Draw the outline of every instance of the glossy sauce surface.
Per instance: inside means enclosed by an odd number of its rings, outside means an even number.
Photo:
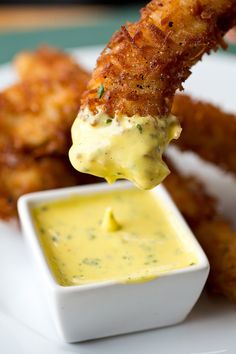
[[[148,281],[166,272],[176,269],[184,268],[196,264],[197,259],[192,249],[188,248],[181,238],[181,230],[175,230],[167,216],[164,208],[156,197],[150,192],[146,192],[135,189],[130,189],[83,196],[74,196],[67,199],[38,205],[32,210],[34,220],[41,244],[46,255],[47,260],[58,283],[65,286],[102,282],[111,280],[123,283]]]
[[[168,168],[162,159],[162,155],[170,140],[178,138],[181,130],[177,119],[172,115],[165,117],[153,117],[149,116],[143,117],[137,115],[130,117],[123,115],[118,115],[112,118],[101,111],[94,115],[87,109],[81,110],[72,127],[72,138],[73,144],[70,150],[69,155],[71,163],[78,171],[92,174],[104,178],[110,183],[118,179],[124,178],[133,182],[138,188],[145,189],[151,189],[161,182],[169,173]]]

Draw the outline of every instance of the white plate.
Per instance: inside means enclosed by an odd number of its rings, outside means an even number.
[[[1,223],[0,228],[0,345],[0,352],[4,354],[64,354],[69,353],[92,354],[196,354],[218,354],[223,353],[236,354],[236,307],[222,298],[217,298],[204,294],[186,321],[180,325],[152,331],[77,344],[65,344],[59,341],[40,290],[38,281],[21,235],[16,226]],[[217,103],[228,110],[236,112],[235,86],[236,72],[236,57],[221,55],[213,55],[209,57],[205,57],[203,62],[196,66],[193,74],[185,86],[187,91],[198,97]],[[172,149],[170,152],[184,169],[186,173],[193,172],[199,175],[215,195],[220,197],[222,211],[235,222],[236,190],[236,182],[229,176],[225,176],[216,169],[205,165],[202,170],[202,163],[190,154],[180,154]],[[98,47],[73,50],[74,55],[81,59],[82,63],[89,68],[93,66],[99,51]],[[14,81],[16,77],[10,65],[5,65],[0,68],[1,87],[5,87]]]

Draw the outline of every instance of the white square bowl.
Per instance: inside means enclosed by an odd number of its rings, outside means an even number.
[[[117,182],[111,186],[105,183],[67,188],[29,194],[19,198],[18,209],[22,228],[31,253],[38,267],[38,272],[42,275],[43,287],[46,291],[50,309],[59,333],[66,342],[75,342],[126,333],[173,325],[184,320],[198,299],[206,281],[209,271],[209,263],[203,251],[165,189],[161,186],[156,187],[150,192],[163,203],[167,216],[182,233],[185,241],[194,252],[198,260],[197,264],[183,269],[170,271],[151,281],[132,284],[123,284],[111,281],[77,286],[62,286],[57,283],[50,269],[41,246],[34,224],[31,212],[32,208],[39,203],[65,199],[75,195],[84,195],[133,188],[129,182]]]

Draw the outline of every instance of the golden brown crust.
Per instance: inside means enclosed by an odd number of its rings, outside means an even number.
[[[19,75],[21,80],[36,80],[34,79],[58,80],[61,82],[71,80],[79,80],[82,82],[86,82],[90,79],[90,74],[80,66],[78,64],[68,53],[63,52],[51,47],[45,46],[41,46],[33,52],[21,52],[15,57],[14,61],[14,65]]]
[[[46,47],[42,47],[34,52],[24,52],[19,54],[15,60],[15,66],[22,80],[18,83],[12,86],[0,93],[0,155],[10,151],[14,153],[30,153],[36,156],[42,156],[53,153],[67,155],[71,142],[70,128],[79,110],[81,95],[85,88],[90,75],[84,70],[67,54],[54,49]]]
[[[21,53],[17,58],[15,64],[22,81],[12,86],[0,93],[0,218],[8,219],[17,215],[16,205],[18,197],[23,194],[35,191],[93,182],[99,180],[95,177],[79,173],[73,169],[68,160],[68,150],[71,144],[70,128],[78,112],[81,95],[87,82],[89,74],[84,71],[69,55],[50,48],[44,47],[32,53]]]
[[[5,161],[1,161],[0,166],[0,218],[7,219],[16,216],[17,214],[16,208],[17,200],[21,195],[32,192],[70,186],[97,182],[99,179],[93,176],[79,173],[73,169],[68,159],[64,155],[63,157],[49,156],[41,157],[36,159],[29,155],[15,155],[9,154],[5,156]]]
[[[178,171],[174,169],[170,162],[168,161],[171,171],[170,175],[165,179],[164,184],[167,189],[171,193],[172,197],[186,219],[189,224],[192,228],[196,227],[200,221],[205,220],[209,220],[215,217],[216,213],[216,200],[212,197],[206,193],[204,186],[198,181],[196,177],[190,176],[185,176],[181,175]]]
[[[227,220],[221,218],[213,220],[202,222],[195,231],[198,239],[206,253],[209,259],[211,270],[208,283],[210,289],[215,292],[223,295],[232,301],[236,303],[236,233],[232,228]]]
[[[210,275],[208,281],[208,288],[212,291],[223,295],[236,303],[236,233],[232,228],[228,220],[219,215],[217,208],[217,204],[215,199],[208,195],[203,186],[195,177],[185,177],[175,170],[165,179],[164,184],[170,193],[174,201],[185,218],[207,255],[210,263]]]
[[[189,150],[197,153],[200,157],[221,167],[226,170],[236,174],[236,158],[235,154],[236,150],[236,116],[232,114],[228,114],[213,105],[192,99],[191,97],[184,95],[176,95],[173,102],[172,113],[176,115],[178,118],[182,127],[182,132],[180,138],[172,143],[176,144],[181,150]]]
[[[82,107],[88,106],[94,113],[100,106],[103,111],[112,116],[116,113],[122,113],[130,116],[137,114],[144,116],[149,114],[153,116],[166,115],[170,112],[172,100],[176,89],[181,89],[181,83],[186,80],[190,73],[190,68],[201,58],[203,54],[223,44],[222,36],[236,21],[236,0],[167,0],[163,1],[153,0],[141,11],[141,18],[138,22],[121,27],[119,31],[115,33],[97,61],[97,66],[82,99]],[[104,93],[101,95],[97,92],[101,84],[104,88]]]
[[[85,87],[86,82],[82,80],[71,80],[70,77],[67,81],[39,79],[24,81],[13,86],[0,93],[0,150],[2,154],[10,149],[14,151],[30,152],[37,156],[39,156],[51,153],[66,154],[71,144],[70,131],[71,126],[79,110],[81,95]]]

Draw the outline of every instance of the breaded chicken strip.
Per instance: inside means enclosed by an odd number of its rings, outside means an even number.
[[[67,155],[68,150],[71,143],[70,132],[71,125],[74,120],[79,109],[81,96],[86,86],[89,76],[89,74],[84,70],[67,54],[51,48],[44,47],[32,52],[24,52],[18,55],[15,61],[16,67],[23,81],[11,87],[0,93],[0,150],[2,155],[10,149],[19,153],[26,152],[30,152],[36,156],[41,156],[52,153]]]
[[[164,116],[170,113],[172,99],[176,90],[182,88],[181,84],[191,74],[190,69],[202,56],[205,52],[209,53],[210,49],[217,49],[218,45],[224,46],[222,37],[227,30],[231,28],[236,21],[236,0],[152,0],[141,12],[141,17],[138,22],[121,27],[114,35],[100,56],[82,101],[82,107],[89,107],[92,112],[97,113],[98,107],[102,107],[103,111],[113,117],[117,112],[122,113],[130,117],[137,114],[144,116],[148,115],[155,116]],[[104,94],[99,98],[97,92],[101,83],[104,87]]]
[[[12,86],[0,93],[0,154],[4,153],[9,150],[31,153],[36,156],[40,156],[53,153],[67,155],[68,150],[71,143],[70,132],[70,128],[72,123],[75,118],[79,108],[81,95],[86,85],[86,81],[80,78],[76,79],[69,77],[62,80],[40,79],[26,80]]]
[[[43,157],[35,159],[30,156],[22,155],[5,155],[5,162],[1,161],[0,166],[0,218],[7,219],[17,215],[16,206],[17,200],[21,195],[32,192],[82,184],[89,183],[98,181],[98,179],[88,175],[76,173],[68,161],[65,157],[57,157],[53,156]]]
[[[91,75],[86,71],[67,53],[61,51],[52,47],[42,46],[32,52],[22,52],[16,56],[14,61],[14,65],[21,79],[22,80],[43,79],[50,80],[48,79],[55,80],[64,81],[73,80],[71,81],[78,80],[82,82],[82,83],[86,82],[87,83]]]
[[[207,255],[210,263],[210,275],[208,281],[208,286],[211,291],[224,295],[229,299],[236,302],[236,233],[230,225],[229,221],[218,214],[216,200],[207,194],[202,184],[194,177],[187,177],[180,174],[173,167],[173,172],[168,176],[164,182],[165,186],[168,190],[179,209],[182,213]]]
[[[167,188],[178,207],[190,226],[194,230],[198,226],[199,222],[215,218],[216,214],[216,201],[214,198],[207,194],[203,185],[199,182],[197,178],[192,176],[183,176],[170,164],[172,171],[170,175],[166,178],[163,185]]]
[[[68,55],[50,48],[42,48],[33,53],[23,53],[16,59],[16,66],[23,80],[0,93],[0,217],[5,219],[16,216],[16,203],[19,196],[29,192],[73,185],[88,183],[97,180],[87,175],[77,174],[69,163],[67,155],[69,147],[71,143],[70,128],[79,108],[81,95],[88,80],[88,74]]]
[[[22,195],[26,193],[60,187],[75,185],[79,179],[79,176],[76,177],[66,162],[62,159],[51,157],[44,157],[35,161],[30,157],[19,158],[15,156],[8,156],[8,161],[0,164],[0,218],[7,219],[17,216],[17,208],[16,210],[17,199]]]
[[[198,239],[205,251],[209,259],[211,267],[210,276],[208,282],[210,289],[215,292],[223,295],[232,301],[236,303],[236,232],[231,227],[227,220],[221,218],[203,222],[195,229],[195,233]]]
[[[182,88],[182,83],[190,74],[190,68],[206,53],[220,45],[224,46],[222,37],[225,33],[236,21],[236,0],[152,0],[141,12],[141,17],[138,22],[128,24],[115,33],[97,61],[97,65],[82,99],[81,109],[72,129],[72,135],[73,145],[70,151],[70,159],[75,168],[82,172],[87,171],[92,174],[104,177],[111,182],[121,177],[131,180],[140,188],[149,189],[160,183],[168,173],[168,169],[161,160],[161,156],[167,145],[172,138],[177,138],[180,132],[177,121],[170,115],[172,102],[175,91]]]
[[[181,124],[182,128],[181,136],[175,143],[181,150],[190,150],[194,152],[204,159],[221,167],[226,170],[236,174],[236,116],[232,114],[228,114],[211,104],[195,100],[188,96],[184,95],[176,95],[173,102],[172,113],[177,116]]]

